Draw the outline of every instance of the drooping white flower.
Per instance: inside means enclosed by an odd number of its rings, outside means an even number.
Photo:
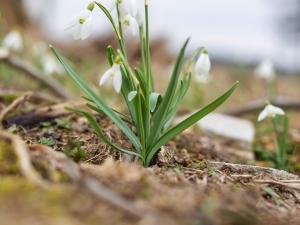
[[[3,41],[3,47],[8,49],[9,50],[15,51],[19,51],[23,50],[24,46],[23,43],[23,39],[20,33],[21,32],[16,31],[12,31],[6,35]]]
[[[92,12],[94,8],[94,3],[90,3],[87,8],[79,13],[67,27],[66,30],[72,30],[73,32],[73,38],[76,40],[83,40],[87,39],[90,35],[92,31],[92,16],[93,18]]]
[[[57,73],[57,74],[61,74],[65,71],[64,70],[62,66],[52,55],[46,54],[47,55],[43,56],[42,61],[44,73],[47,75],[51,75]]]
[[[270,104],[268,104],[259,115],[258,118],[258,122],[260,122],[265,119],[268,118],[273,118],[277,115],[285,115],[285,112],[280,108]]]
[[[267,59],[263,61],[256,67],[255,72],[255,73],[257,76],[269,81],[273,80],[274,79],[276,75],[275,71],[274,66],[271,60]]]
[[[123,22],[123,27],[124,27],[126,31],[131,31],[132,35],[135,36],[138,34],[139,30],[139,25],[137,21],[134,17],[129,14],[128,13]]]
[[[203,51],[205,52],[202,52],[196,63],[195,68],[197,76],[197,80],[201,82],[207,82],[209,79],[209,74],[211,67],[211,62],[208,54],[207,51]]]
[[[131,15],[132,17],[136,17],[138,12],[138,8],[137,5],[136,0],[121,0],[121,2],[119,6],[121,17],[123,20],[128,14]]]
[[[113,80],[113,86],[116,92],[119,93],[120,93],[122,85],[122,78],[121,67],[119,63],[117,62],[115,62],[112,67],[105,72],[101,78],[99,84],[101,86],[107,83],[111,77]]]

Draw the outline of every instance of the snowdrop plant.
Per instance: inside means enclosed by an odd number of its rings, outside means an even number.
[[[198,48],[185,65],[185,53],[189,40],[185,42],[178,55],[167,89],[163,95],[156,92],[154,88],[154,83],[151,63],[149,21],[148,1],[144,1],[144,8],[143,12],[138,10],[135,0],[110,0],[114,4],[107,7],[98,2],[93,2],[88,7],[91,13],[96,5],[103,12],[110,22],[119,44],[119,49],[115,49],[109,45],[107,48],[107,58],[110,66],[100,79],[100,88],[110,80],[112,80],[115,91],[120,94],[128,109],[128,113],[124,114],[112,109],[107,103],[103,101],[102,97],[96,94],[87,83],[83,81],[79,75],[67,64],[63,56],[55,49],[51,47],[54,53],[62,64],[70,76],[78,85],[86,95],[84,98],[87,102],[87,106],[96,113],[104,114],[110,118],[127,137],[132,142],[133,149],[126,149],[113,143],[105,133],[92,113],[79,109],[72,109],[72,110],[85,116],[88,120],[95,131],[102,140],[113,149],[139,158],[144,166],[149,166],[160,149],[176,136],[194,124],[226,101],[231,95],[236,87],[237,82],[225,93],[203,108],[198,110],[188,118],[170,128],[171,121],[175,115],[181,101],[187,92],[190,86],[195,65],[197,63],[197,71],[204,75],[208,74],[210,67],[210,63],[206,48]],[[137,30],[140,38],[140,62],[136,67],[132,67],[127,56],[126,45],[124,38],[124,31],[126,25],[133,30]],[[116,11],[116,17],[113,16],[112,10]],[[79,17],[77,24],[81,25]],[[144,14],[144,18],[140,17]]]
[[[269,119],[272,125],[272,131],[274,132],[275,136],[276,137],[274,141],[276,147],[275,156],[271,156],[267,157],[268,159],[274,163],[276,168],[286,170],[288,165],[288,158],[287,160],[288,152],[288,118],[284,110],[268,103],[259,115],[257,121],[258,119],[258,122]]]

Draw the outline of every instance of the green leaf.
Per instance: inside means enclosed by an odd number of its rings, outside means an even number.
[[[131,91],[128,95],[128,100],[131,102],[137,95],[137,91]]]
[[[98,136],[107,144],[115,150],[118,151],[141,158],[141,157],[138,153],[127,150],[117,146],[112,143],[105,134],[98,123],[94,116],[90,113],[83,110],[79,110],[70,108],[66,108],[70,111],[72,111],[80,114],[87,118],[87,119],[92,127],[95,131]]]
[[[153,113],[155,111],[160,95],[159,93],[152,92],[150,96],[150,111]]]
[[[165,133],[154,145],[151,149],[151,150],[147,158],[147,165],[149,165],[153,157],[157,152],[160,148],[162,146],[166,144],[166,143],[185,130],[213,111],[227,100],[231,95],[235,89],[238,83],[237,81],[227,92],[202,109],[192,115]]]
[[[184,56],[187,45],[189,41],[189,39],[187,39],[187,40],[182,47],[177,59],[173,73],[166,92],[163,98],[162,102],[154,115],[152,122],[151,130],[154,131],[150,133],[149,141],[150,145],[152,145],[159,135],[161,130],[162,130],[163,125],[163,121],[164,121],[167,114],[170,106],[172,102],[173,97],[176,90],[180,74],[181,73],[184,61]]]
[[[187,92],[188,88],[190,87],[191,79],[191,73],[189,73],[189,74],[185,76],[185,78],[181,81],[179,90],[177,92],[174,98],[173,97],[172,105],[163,123],[164,125],[163,131],[166,130],[174,117],[176,113],[180,102],[184,97]]]
[[[51,47],[52,50],[58,59],[62,64],[70,76],[84,92],[89,98],[93,100],[98,107],[102,110],[104,114],[108,116],[124,133],[129,139],[137,150],[141,150],[141,145],[138,139],[125,123],[111,108],[107,106],[103,100],[97,96],[97,95],[80,77],[65,61],[63,57],[55,48]]]

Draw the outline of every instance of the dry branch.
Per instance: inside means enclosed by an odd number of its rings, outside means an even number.
[[[4,63],[24,73],[30,77],[30,78],[34,79],[40,83],[41,84],[46,86],[56,95],[64,99],[69,100],[67,99],[72,99],[72,97],[61,84],[51,77],[44,74],[43,74],[30,64],[21,59],[16,56],[13,56],[9,54],[4,54],[0,55],[0,62]]]
[[[13,125],[28,126],[32,126],[37,124],[43,122],[51,120],[71,114],[71,112],[66,110],[65,107],[77,108],[81,108],[85,107],[85,104],[81,103],[73,103],[69,102],[71,103],[65,103],[39,108],[30,112],[24,114],[18,115],[12,118],[9,118],[5,120],[3,120],[3,123],[5,127]]]
[[[296,175],[287,172],[282,170],[278,170],[273,168],[262,167],[249,165],[235,164],[222,162],[218,162],[208,161],[207,164],[208,167],[211,168],[222,171],[227,170],[231,172],[239,174],[239,175],[244,174],[256,176],[260,176],[269,177],[276,180],[300,180],[300,178]]]
[[[16,99],[7,107],[3,109],[0,113],[0,128],[1,126],[3,121],[8,114],[14,111],[22,105],[27,101],[28,101],[32,94],[28,92]]]
[[[104,185],[97,179],[90,175],[86,173],[82,172],[81,168],[73,161],[67,157],[64,153],[54,151],[50,148],[45,146],[39,145],[32,145],[29,149],[33,152],[39,153],[48,159],[50,163],[51,167],[57,169],[65,174],[70,178],[72,182],[77,184],[83,187],[96,198],[100,200],[103,200],[116,207],[126,212],[135,217],[140,218],[146,215],[146,211],[143,211],[139,208],[138,208],[131,202],[122,197],[121,195],[113,191]]]
[[[31,163],[30,156],[29,156],[27,148],[23,141],[19,136],[13,135],[7,132],[1,131],[0,132],[0,138],[9,142],[10,143],[12,148],[17,156],[19,167],[20,165],[20,172],[28,179],[34,183],[39,185],[44,187],[45,183],[37,172],[36,172]]]

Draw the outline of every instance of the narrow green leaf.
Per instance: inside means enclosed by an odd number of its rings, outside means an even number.
[[[172,102],[173,97],[176,90],[180,74],[181,73],[184,61],[184,57],[185,51],[189,41],[189,39],[186,40],[188,41],[186,41],[181,49],[177,59],[173,73],[166,92],[163,98],[163,100],[160,106],[154,115],[152,122],[151,131],[152,131],[149,138],[149,144],[152,145],[158,137],[163,126],[163,121],[164,121],[167,114],[170,106]]]
[[[162,146],[166,144],[166,143],[185,130],[213,111],[227,100],[231,95],[235,89],[238,83],[237,81],[227,92],[202,109],[192,115],[165,133],[154,145],[151,149],[151,150],[147,158],[147,165],[149,165],[153,157],[157,152],[160,148]]]
[[[80,77],[65,61],[63,57],[55,48],[51,47],[52,50],[58,59],[62,64],[67,72],[70,76],[84,92],[88,97],[92,99],[99,108],[118,126],[129,139],[137,150],[141,150],[141,145],[138,139],[121,118],[117,115],[114,112],[111,108],[107,106],[103,100],[97,96],[97,95]]]
[[[141,157],[138,153],[130,151],[115,145],[115,144],[112,143],[103,131],[99,124],[95,118],[92,114],[83,110],[79,110],[70,108],[67,107],[66,109],[73,112],[78,113],[86,117],[92,127],[95,131],[98,136],[107,144],[114,150],[127,154],[139,157],[140,159]]]

